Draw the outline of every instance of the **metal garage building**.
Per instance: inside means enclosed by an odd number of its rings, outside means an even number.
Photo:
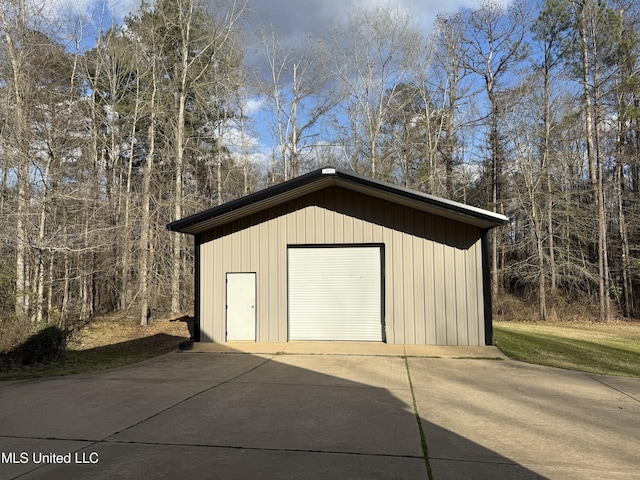
[[[283,342],[294,340],[374,341],[401,344],[462,345],[491,344],[491,312],[488,263],[488,230],[507,221],[502,215],[403,188],[333,168],[324,168],[169,224],[168,230],[195,235],[195,340],[221,342],[240,340],[264,342]]]

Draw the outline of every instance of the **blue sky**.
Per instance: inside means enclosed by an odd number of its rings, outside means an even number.
[[[345,18],[348,13],[355,9],[364,8],[387,2],[378,0],[249,0],[248,14],[249,29],[253,25],[274,25],[282,31],[284,40],[296,41],[309,33],[320,36],[327,32],[331,25]],[[104,11],[106,18],[101,19],[106,25],[113,19],[120,22],[127,15],[138,8],[141,0],[30,0],[34,4],[42,4],[51,15],[65,17],[70,14],[83,18],[87,28],[96,27],[100,24],[100,16]],[[480,4],[480,0],[395,0],[387,3],[401,6],[415,14],[416,19],[426,30],[430,29],[437,14],[444,12],[451,12],[463,7],[474,7]],[[203,0],[213,2],[222,0]]]
[[[349,12],[382,4],[398,5],[412,14],[418,26],[423,27],[425,35],[429,34],[438,13],[453,12],[461,8],[473,8],[480,4],[482,0],[397,0],[388,2],[377,0],[249,0],[245,24],[247,35],[244,46],[249,53],[258,43],[257,36],[250,34],[262,28],[276,27],[281,33],[283,44],[300,45],[310,33],[313,37],[321,37],[327,34],[332,26],[345,20]],[[71,18],[81,19],[83,40],[82,47],[87,49],[91,47],[99,28],[107,29],[113,21],[121,23],[124,18],[139,7],[141,0],[29,0],[35,4],[42,4],[49,13],[48,17]],[[244,113],[254,118],[253,131],[250,135],[256,162],[267,163],[274,143],[270,130],[271,119],[263,99],[254,96],[247,99]],[[233,143],[239,141],[239,134],[233,129],[228,129],[228,140]],[[234,0],[203,0],[211,2],[230,1]],[[67,26],[74,23],[66,21]]]

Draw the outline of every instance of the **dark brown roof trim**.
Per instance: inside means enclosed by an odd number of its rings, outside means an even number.
[[[284,194],[313,183],[331,178],[363,186],[370,189],[429,205],[438,209],[469,217],[478,219],[488,224],[489,228],[503,224],[509,220],[503,215],[449,200],[415,191],[402,187],[331,167],[325,167],[254,193],[167,224],[167,230],[193,234],[199,233],[196,226],[201,223],[250,205]]]

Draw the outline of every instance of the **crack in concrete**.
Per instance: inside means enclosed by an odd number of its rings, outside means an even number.
[[[26,440],[39,440],[69,442],[81,442],[87,444],[72,452],[77,452],[98,445],[143,445],[156,446],[179,447],[206,448],[211,448],[275,452],[313,453],[337,455],[349,455],[394,458],[424,459],[422,455],[401,454],[393,454],[370,452],[361,452],[332,450],[310,449],[263,447],[236,445],[212,444],[190,443],[163,442],[141,441],[109,440],[98,440],[37,437],[7,436],[0,436],[0,438],[10,438]]]
[[[268,358],[259,364],[248,370],[236,376],[211,386],[183,399],[178,402],[155,413],[119,431],[113,433],[101,440],[106,441],[110,438],[131,429],[168,411],[202,394],[238,379],[239,378],[252,372],[267,363],[274,359],[274,355],[273,357]]]
[[[633,400],[639,403],[640,403],[640,399],[620,389],[613,386],[598,378],[593,376],[589,376],[591,379],[617,392],[623,395],[628,397]]]
[[[426,436],[418,409],[417,402],[413,386],[408,359],[406,356],[404,357],[407,375],[411,393],[414,412],[420,436],[423,455],[427,472],[428,480],[433,480],[433,475],[429,457],[428,447],[426,439]]]

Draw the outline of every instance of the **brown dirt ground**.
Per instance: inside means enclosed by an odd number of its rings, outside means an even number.
[[[150,349],[166,350],[171,347],[178,348],[178,342],[182,340],[188,340],[190,336],[187,320],[189,315],[164,318],[150,321],[149,325],[143,326],[139,324],[139,318],[132,315],[120,314],[95,318],[88,324],[74,332],[68,342],[68,348],[74,350],[85,350],[137,340],[146,339],[157,339],[158,340],[145,342]]]

